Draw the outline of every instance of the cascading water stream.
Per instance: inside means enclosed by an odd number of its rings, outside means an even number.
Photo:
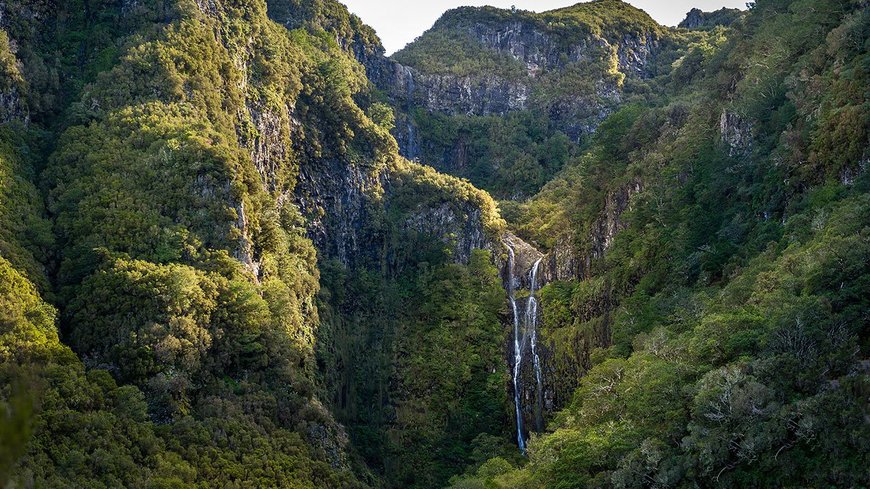
[[[543,428],[543,382],[541,364],[537,348],[537,334],[536,329],[539,317],[538,302],[535,294],[537,290],[537,277],[541,261],[540,257],[535,263],[530,271],[530,293],[526,303],[525,313],[522,317],[519,312],[515,292],[514,279],[515,275],[516,259],[514,248],[508,245],[508,293],[513,315],[513,325],[514,361],[512,369],[517,433],[517,441],[521,452],[525,454],[525,440],[523,434],[522,402],[521,393],[521,372],[525,339],[529,339],[531,343],[531,353],[535,375],[536,386],[535,401],[535,428],[539,433]]]
[[[514,351],[513,382],[516,414],[517,436],[518,445],[522,453],[525,453],[525,442],[523,438],[521,404],[519,385],[519,380],[522,355],[522,347],[520,339],[520,318],[517,307],[513,281],[515,266],[515,254],[512,247],[508,247],[509,257],[509,270],[508,285],[509,299],[511,304],[513,316],[514,342]]]
[[[528,300],[526,315],[526,329],[530,331],[531,345],[531,350],[536,380],[536,408],[535,412],[536,420],[536,430],[539,432],[543,430],[543,390],[542,373],[540,363],[540,359],[537,350],[537,340],[538,306],[535,295],[537,283],[537,274],[541,261],[540,257],[534,264],[531,272],[530,291],[530,296]]]

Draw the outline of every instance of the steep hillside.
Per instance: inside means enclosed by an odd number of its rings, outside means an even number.
[[[658,104],[626,106],[602,123],[589,147],[538,195],[512,211],[510,220],[522,237],[548,251],[542,272],[550,283],[540,292],[543,318],[540,330],[545,394],[561,409],[543,435],[530,438],[528,463],[516,465],[494,457],[452,487],[861,487],[867,484],[867,412],[868,282],[870,205],[867,166],[870,143],[870,114],[867,103],[869,10],[860,2],[833,0],[759,2],[731,29],[693,46],[666,81],[667,95]]]
[[[259,487],[351,487],[381,484],[357,456],[344,427],[332,417],[332,396],[348,384],[332,380],[348,374],[328,358],[356,368],[355,359],[342,353],[362,346],[340,340],[346,331],[341,299],[320,285],[333,286],[332,276],[376,274],[386,281],[404,277],[421,286],[465,276],[468,291],[454,300],[472,308],[469,296],[479,294],[489,315],[455,319],[480,325],[487,365],[497,367],[501,328],[497,273],[479,249],[495,247],[503,224],[491,199],[470,185],[401,159],[389,132],[389,110],[372,102],[365,73],[335,29],[361,39],[372,32],[340,6],[324,11],[317,4],[273,6],[276,18],[293,11],[293,31],[269,19],[265,2],[49,3],[12,0],[1,4],[3,147],[0,243],[3,273],[3,409],[2,480],[14,485],[90,487],[164,487],[232,485]],[[425,316],[410,320],[398,310],[386,318],[409,333],[432,324]],[[410,367],[384,371],[385,378],[412,379]],[[491,409],[502,410],[503,389],[496,389]],[[430,343],[407,343],[403,351],[419,352]],[[418,268],[423,260],[435,274],[428,279]],[[442,375],[458,380],[469,367]],[[486,416],[500,427],[500,415]]]
[[[866,0],[761,0],[745,11],[691,12],[681,29],[664,28],[626,2],[598,0],[544,13],[478,8],[456,8],[394,58],[386,58],[375,32],[335,0],[0,0],[0,487],[570,488],[579,487],[868,487],[868,349],[870,234],[869,9]]]

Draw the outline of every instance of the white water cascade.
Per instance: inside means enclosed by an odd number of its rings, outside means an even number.
[[[523,436],[520,392],[519,387],[519,380],[522,357],[522,347],[520,333],[520,318],[516,302],[514,286],[515,254],[512,247],[508,247],[509,257],[509,268],[508,285],[509,299],[512,307],[514,342],[514,350],[513,381],[518,445],[522,453],[525,453],[525,442]]]
[[[530,331],[531,349],[536,380],[536,407],[535,411],[536,421],[536,430],[539,432],[543,430],[543,388],[542,375],[539,356],[537,350],[537,336],[538,308],[537,299],[535,296],[537,281],[537,274],[541,261],[540,257],[534,264],[531,272],[530,289],[530,294],[527,305],[526,318],[526,324],[527,332]]]
[[[524,315],[520,315],[515,294],[515,286],[514,282],[516,262],[515,252],[512,246],[508,246],[508,291],[513,317],[513,332],[514,362],[512,367],[517,436],[517,440],[520,450],[524,455],[526,450],[523,432],[522,399],[521,394],[521,374],[524,350],[527,344],[531,343],[531,354],[536,383],[535,402],[535,429],[539,432],[543,430],[543,378],[537,342],[537,326],[539,318],[539,309],[536,294],[538,287],[537,281],[541,258],[537,259],[529,272],[529,296],[526,300]]]

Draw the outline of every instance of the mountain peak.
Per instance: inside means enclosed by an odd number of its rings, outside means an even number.
[[[695,30],[707,30],[719,26],[729,26],[741,17],[744,13],[739,9],[734,9],[724,8],[710,12],[705,12],[697,8],[693,8],[687,15],[685,19],[677,27]]]

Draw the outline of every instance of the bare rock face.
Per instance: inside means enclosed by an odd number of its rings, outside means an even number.
[[[694,30],[698,30],[711,29],[718,26],[729,26],[742,16],[741,9],[735,9],[723,8],[719,10],[711,12],[705,12],[694,7],[687,15],[685,19],[677,27]]]
[[[702,26],[704,23],[704,12],[696,8],[692,8],[686,17],[679,25],[679,27],[690,29],[695,29]]]
[[[366,64],[368,74],[378,87],[388,93],[400,107],[420,107],[431,111],[452,115],[503,115],[509,112],[526,109],[531,93],[531,84],[526,80],[509,80],[498,76],[486,74],[479,76],[459,76],[451,74],[428,74],[385,58],[363,60]]]
[[[239,235],[238,243],[233,253],[234,258],[241,262],[252,275],[257,282],[259,280],[260,270],[260,263],[255,255],[248,219],[244,203],[240,201],[234,208],[237,218],[235,225]]]
[[[351,465],[350,458],[348,454],[350,447],[350,439],[343,426],[336,422],[326,407],[316,400],[311,400],[305,408],[306,414],[317,419],[317,421],[300,421],[297,427],[300,433],[305,433],[307,440],[316,451],[335,469],[348,469]]]
[[[5,7],[0,3],[0,124],[17,121],[27,125],[30,121],[30,115],[24,95],[26,84],[21,72],[21,63],[17,56],[17,44],[15,40],[10,38],[5,29],[3,20]]]
[[[751,121],[746,119],[738,114],[731,112],[726,109],[722,113],[720,117],[720,133],[722,142],[728,149],[729,156],[736,157],[748,155],[751,151],[753,142],[752,133],[753,125]]]
[[[651,76],[651,65],[660,50],[661,44],[655,32],[627,32],[618,38],[608,38],[592,35],[575,39],[532,18],[518,15],[510,19],[469,21],[455,19],[474,9],[457,9],[446,14],[433,29],[445,29],[465,37],[485,52],[517,62],[517,72],[511,76],[483,71],[460,75],[452,72],[429,72],[417,67],[404,65],[392,59],[367,54],[358,58],[377,87],[386,93],[401,110],[417,108],[448,115],[499,116],[536,107],[547,112],[555,125],[575,141],[591,133],[622,101],[621,77],[644,78]],[[582,90],[556,95],[547,92],[550,84],[564,73],[578,67],[596,67],[591,74],[581,75],[588,80]],[[411,159],[419,155],[420,138],[412,124],[398,124],[394,132],[403,155]],[[615,69],[622,77],[612,76],[611,69]],[[425,36],[418,43],[426,43]]]
[[[471,205],[463,205],[459,211],[454,205],[446,203],[437,207],[425,207],[411,214],[405,222],[405,227],[418,233],[427,235],[441,242],[452,249],[452,256],[457,263],[467,264],[470,260],[472,250],[493,250],[493,244],[484,229],[481,218],[481,210]]]
[[[17,87],[12,87],[8,89],[0,92],[0,124],[6,123],[14,121],[19,121],[25,124],[29,124],[29,113]]]
[[[531,289],[529,272],[537,260],[542,260],[543,264],[544,254],[525,241],[510,232],[506,232],[502,237],[500,244],[503,252],[497,259],[496,264],[502,272],[502,275],[505,285],[506,290],[512,288],[516,290],[521,289]],[[507,249],[513,250],[514,256],[514,273],[511,272],[507,258]],[[538,288],[545,283],[542,274],[539,278]]]
[[[437,242],[449,249],[453,262],[465,264],[469,262],[473,250],[491,250],[495,256],[500,250],[491,232],[486,225],[481,207],[471,201],[447,194],[436,204],[423,203],[411,208],[398,208],[394,201],[397,190],[396,180],[402,178],[390,168],[375,169],[334,159],[316,159],[303,165],[293,200],[308,219],[308,232],[322,256],[336,259],[347,267],[381,262],[388,237],[385,230],[373,223],[381,221],[385,212],[403,215],[403,220],[398,223],[398,232],[423,237],[431,242]]]
[[[296,135],[300,133],[298,124],[292,116],[289,109],[282,113],[258,107],[248,102],[248,111],[255,130],[254,137],[247,141],[242,141],[243,145],[247,146],[257,170],[269,191],[280,190],[284,183],[283,172],[292,156],[291,135]]]
[[[591,238],[590,255],[593,260],[603,258],[606,251],[612,246],[615,236],[627,226],[622,219],[622,214],[629,209],[631,197],[642,190],[641,182],[635,182],[607,195],[603,214],[594,223]],[[592,273],[588,266],[583,272],[583,276],[587,277]]]
[[[308,220],[308,233],[323,256],[337,259],[346,266],[351,266],[377,253],[377,246],[367,246],[372,240],[368,232],[371,213],[370,205],[382,187],[382,181],[386,176],[380,173],[372,173],[357,165],[334,158],[326,159],[310,159],[302,166],[294,198],[302,213]]]

